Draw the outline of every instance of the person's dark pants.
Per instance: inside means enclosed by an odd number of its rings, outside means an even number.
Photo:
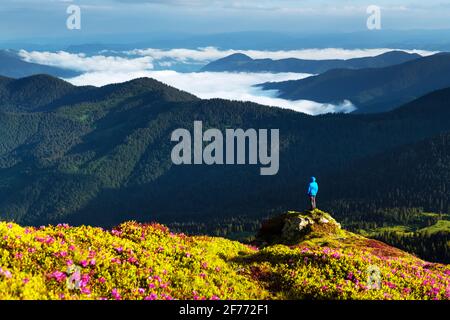
[[[310,196],[311,205],[311,209],[316,209],[316,196]]]

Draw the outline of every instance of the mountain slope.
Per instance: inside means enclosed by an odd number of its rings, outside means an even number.
[[[412,207],[433,208],[435,212],[450,212],[450,131],[432,138],[409,145],[396,148],[356,162],[347,168],[338,173],[334,173],[328,177],[324,186],[324,194],[332,195],[333,201],[340,203],[334,205],[345,207],[351,202],[355,202],[351,213],[346,210],[342,214],[352,221],[351,216],[356,215],[361,211],[367,212],[363,220],[365,222],[374,221],[380,224],[392,222],[381,216],[377,216],[374,207],[381,208],[408,206]],[[350,189],[352,190],[351,194],[345,191]],[[359,210],[354,209],[359,206]]]
[[[414,253],[425,259],[441,262],[450,262],[450,233],[446,227],[449,223],[446,213],[450,212],[450,131],[431,138],[412,144],[395,148],[377,155],[354,162],[346,168],[322,178],[322,195],[320,199],[321,206],[329,209],[349,228],[365,235],[371,236]]]
[[[7,50],[0,50],[0,75],[7,77],[16,78],[20,78],[38,74],[48,74],[57,77],[61,77],[68,78],[73,77],[79,75],[79,73],[74,71],[49,66],[41,65],[24,61],[16,52]]]
[[[382,68],[363,69],[357,70],[339,69],[331,70],[320,75],[298,80],[276,83],[268,83],[261,85],[264,90],[279,90],[281,97],[292,100],[304,99],[317,101],[323,103],[337,103],[349,99],[358,109],[354,112],[361,113],[370,113],[381,112],[393,109],[433,91],[445,88],[450,86],[450,53],[441,53],[435,55],[418,59],[398,65]]]
[[[13,112],[34,111],[51,111],[60,107],[76,104],[79,105],[85,103],[96,103],[102,100],[120,100],[124,101],[128,98],[137,98],[149,100],[164,100],[169,102],[173,101],[184,100],[188,101],[198,99],[189,94],[163,84],[152,79],[144,78],[117,84],[113,84],[98,88],[91,86],[85,86],[77,87],[63,80],[48,75],[40,74],[20,79],[14,79],[3,77],[0,81],[0,110]]]
[[[450,131],[450,109],[444,96],[450,97],[450,89],[437,93],[438,99],[429,97],[411,108],[410,112],[398,110],[389,113],[373,115],[326,115],[314,117],[290,111],[248,103],[219,100],[203,100],[150,79],[138,79],[127,83],[99,88],[80,88],[35,110],[0,111],[0,217],[34,225],[63,222],[109,226],[131,219],[146,221],[153,218],[163,222],[184,220],[205,221],[214,217],[222,218],[243,215],[261,216],[275,210],[304,207],[306,199],[300,195],[305,182],[311,174],[317,175],[324,186],[332,183],[323,178],[366,158]],[[170,140],[172,131],[179,128],[192,129],[194,120],[203,121],[205,128],[280,128],[280,170],[277,176],[263,177],[259,175],[259,166],[174,166],[169,155],[174,144]],[[414,195],[405,198],[408,205],[414,205]],[[437,211],[438,207],[430,202],[427,210]],[[441,194],[436,201],[446,201]],[[350,193],[339,197],[349,197]]]
[[[170,233],[164,226],[156,224],[143,225],[133,222],[124,223],[110,231],[91,227],[50,226],[38,228],[22,227],[12,223],[1,222],[0,227],[0,250],[2,256],[15,257],[4,261],[0,270],[0,299],[74,299],[149,300],[247,299],[449,299],[450,268],[445,265],[428,263],[378,241],[364,238],[338,228],[333,231],[308,232],[292,246],[276,244],[260,248],[248,246],[220,238],[196,237]],[[314,230],[328,230],[326,225],[334,223],[326,213],[316,211],[312,213],[301,213],[291,212],[286,215],[284,225],[291,220],[308,218],[312,214],[320,218]]]
[[[41,74],[19,79],[12,79],[4,78],[4,80],[0,82],[0,110],[7,111],[32,111],[41,108],[46,105],[63,97],[78,92],[84,92],[83,88],[74,86],[62,80],[47,75]]]
[[[342,68],[349,69],[380,68],[403,63],[420,58],[421,56],[417,54],[411,54],[401,51],[392,51],[377,56],[371,57],[357,58],[345,60],[309,60],[292,58],[276,60],[268,59],[253,59],[243,54],[237,53],[221,59],[214,61],[203,67],[201,71],[206,72],[271,72],[275,73],[288,72],[302,73],[319,74],[334,69]]]
[[[343,190],[354,188],[351,196],[361,202],[376,202],[385,206],[391,206],[395,207],[404,205],[409,202],[419,207],[429,208],[433,206],[433,211],[440,212],[450,212],[449,192],[450,188],[450,131],[444,131],[438,135],[389,149],[376,155],[363,158],[342,169],[337,175],[329,178],[330,183],[325,186],[331,188],[326,191],[338,198],[343,196]],[[400,118],[413,114],[425,120],[429,115],[445,113],[450,107],[448,103],[450,95],[450,89],[443,89],[424,96],[391,112],[392,117]],[[446,117],[441,123],[448,122]]]

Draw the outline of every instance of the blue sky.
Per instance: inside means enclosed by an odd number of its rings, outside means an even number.
[[[450,1],[436,0],[372,0],[368,1],[356,0],[219,0],[94,0],[2,0],[0,10],[0,40],[10,39],[71,36],[64,24],[67,18],[66,9],[70,4],[80,5],[82,12],[82,30],[77,32],[83,35],[141,33],[184,32],[191,33],[211,33],[266,30],[277,31],[286,31],[298,33],[321,32],[347,32],[364,30],[367,18],[366,9],[369,5],[379,5],[382,9],[382,24],[384,29],[450,29]]]

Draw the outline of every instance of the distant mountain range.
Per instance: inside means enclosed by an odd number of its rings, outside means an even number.
[[[319,75],[298,80],[275,83],[265,83],[260,86],[266,90],[278,90],[280,97],[291,100],[298,100],[302,99],[311,100],[323,103],[338,103],[349,99],[358,109],[354,112],[361,113],[373,113],[391,110],[430,92],[448,87],[450,87],[450,53],[440,53],[435,55],[421,58],[400,64],[382,68],[370,68],[354,70],[348,69],[334,69]]]
[[[447,145],[440,142],[450,130],[450,89],[435,92],[391,112],[369,115],[353,115],[333,114],[314,117],[291,111],[249,103],[216,99],[203,100],[154,80],[145,78],[103,87],[76,87],[54,77],[40,75],[17,80],[0,78],[0,217],[34,225],[63,222],[109,226],[125,220],[196,221],[244,215],[262,216],[274,211],[305,207],[304,186],[310,175],[316,175],[321,185],[320,207],[329,210],[345,207],[342,212],[357,212],[360,199],[380,208],[388,205],[393,197],[397,206],[421,206],[431,211],[449,207]],[[205,127],[225,128],[280,128],[280,170],[277,176],[263,177],[256,166],[174,166],[169,155],[174,144],[170,140],[171,132],[178,128],[192,129],[194,120],[203,121]],[[383,154],[392,154],[401,157],[387,161]],[[432,191],[424,197],[418,190],[428,190],[428,182]],[[435,148],[436,152],[427,152],[428,148]],[[395,165],[404,160],[405,166]],[[378,181],[386,181],[378,187]]]
[[[201,71],[220,72],[270,72],[275,73],[288,72],[316,74],[325,72],[332,69],[343,68],[348,69],[381,68],[402,63],[417,59],[421,57],[419,54],[412,54],[401,51],[392,51],[373,57],[368,57],[343,60],[336,59],[332,60],[308,60],[292,58],[279,60],[265,59],[253,59],[246,55],[241,53],[237,53],[218,60],[214,61],[203,67]]]
[[[20,78],[38,74],[48,74],[57,77],[70,78],[79,75],[80,73],[70,70],[54,67],[37,64],[24,61],[15,51],[7,50],[0,50],[0,75],[2,76],[14,78]]]
[[[120,50],[132,50],[138,48],[188,48],[192,49],[212,46],[224,49],[261,50],[290,50],[314,48],[341,48],[350,49],[373,48],[419,49],[437,51],[450,51],[450,30],[446,29],[429,30],[390,30],[384,29],[375,31],[369,30],[364,30],[356,32],[334,32],[310,33],[258,31],[197,34],[179,32],[156,32],[113,34],[99,34],[89,35],[85,34],[73,35],[69,38],[65,36],[41,38],[6,40],[0,42],[2,48],[48,51],[70,50],[70,52],[99,53],[93,50],[110,50],[116,48]]]

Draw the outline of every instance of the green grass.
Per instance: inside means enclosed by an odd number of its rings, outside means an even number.
[[[423,228],[416,232],[425,233],[433,234],[439,232],[450,232],[450,221],[448,220],[439,220],[437,223],[429,227]]]
[[[412,232],[411,227],[407,226],[399,225],[395,226],[382,227],[377,229],[376,230],[377,233],[388,232],[395,232],[408,233]]]
[[[425,233],[432,234],[439,232],[450,232],[450,214],[442,214],[436,213],[426,212],[421,214],[425,217],[440,217],[436,224],[429,226],[424,227],[423,225],[393,225],[380,227],[373,229],[367,230],[361,229],[357,231],[357,233],[364,236],[371,237],[384,233],[389,233],[394,232],[404,234],[411,234],[415,232]]]

